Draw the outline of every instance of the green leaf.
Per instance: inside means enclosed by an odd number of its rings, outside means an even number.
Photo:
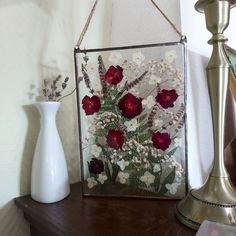
[[[140,135],[139,134],[138,140],[139,138],[139,143],[142,143],[150,138],[150,134],[148,133],[144,133]]]
[[[110,179],[111,181],[111,175],[108,163],[106,161],[105,163],[105,171],[109,181]]]
[[[147,114],[143,114],[145,115],[141,115],[138,119],[139,123],[141,123],[147,116]]]
[[[128,140],[135,136],[136,134],[136,132],[135,132],[129,131],[131,132],[127,132],[126,136],[126,140],[127,138]]]
[[[115,165],[112,165],[112,170],[113,170],[111,179],[114,183],[116,179],[120,169],[119,166]]]
[[[119,124],[114,122],[115,123],[110,123],[107,127],[107,129],[111,130],[109,129],[115,129],[119,127]]]
[[[138,131],[140,132],[138,133],[141,133],[145,131],[148,127],[148,125],[146,124],[144,125],[139,127]]]
[[[159,192],[157,193],[160,195],[162,195],[167,194],[165,193],[169,190],[164,186],[167,184],[172,184],[175,178],[175,168],[174,168],[165,179],[162,184],[162,186]]]
[[[166,154],[169,156],[175,155],[174,154],[178,148],[179,147],[175,147],[175,148],[171,150],[171,151]]]
[[[160,176],[158,175],[156,175],[156,177],[154,181],[155,192],[156,191],[157,193],[160,185]]]
[[[102,106],[102,107],[105,106],[114,106],[114,102],[110,100],[105,100]]]
[[[106,135],[107,131],[104,129],[99,129],[95,132],[95,136],[97,136],[102,137]]]
[[[148,159],[151,163],[158,164],[159,164],[159,159],[149,155],[148,158]]]

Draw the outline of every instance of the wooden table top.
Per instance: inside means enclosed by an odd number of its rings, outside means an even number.
[[[79,183],[71,185],[71,194],[65,199],[59,202],[50,204],[43,204],[32,200],[30,196],[25,196],[14,199],[16,204],[24,213],[25,217],[33,227],[48,235],[96,236],[117,235],[127,236],[138,235],[143,236],[147,235],[170,236],[191,236],[197,233],[178,222],[174,215],[174,209],[177,201],[169,200],[154,200],[142,199],[120,198],[111,198],[83,197],[81,194],[81,185]]]

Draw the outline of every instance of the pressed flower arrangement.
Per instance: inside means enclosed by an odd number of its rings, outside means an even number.
[[[153,197],[176,198],[181,198],[185,196],[186,190],[186,166],[185,121],[185,43],[170,43],[165,45],[138,46],[112,49],[84,50],[75,53],[76,62],[77,88],[80,131],[83,191],[85,195]]]

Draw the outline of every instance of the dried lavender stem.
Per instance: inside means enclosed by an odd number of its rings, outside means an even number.
[[[135,86],[139,83],[141,82],[148,72],[149,71],[145,71],[141,76],[137,78],[133,81],[125,85],[123,90],[125,91],[126,90],[127,91],[134,87]]]
[[[106,73],[106,69],[102,58],[99,54],[98,59],[98,68],[100,79],[101,82],[103,95],[106,97],[108,95],[108,91],[106,82],[104,78],[104,74]]]

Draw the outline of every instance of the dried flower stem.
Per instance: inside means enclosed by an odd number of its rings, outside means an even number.
[[[98,58],[98,68],[100,79],[101,82],[103,95],[106,97],[108,95],[108,91],[106,82],[104,78],[105,72],[106,74],[106,69],[101,55],[99,55]]]
[[[86,87],[87,87],[93,95],[94,91],[91,87],[91,82],[89,77],[86,71],[86,67],[82,64],[82,72],[84,79]]]
[[[76,89],[75,87],[72,91],[71,93],[70,91],[70,93],[66,95],[61,97],[61,98],[58,99],[58,101],[62,100],[62,99],[71,95],[76,91]]]
[[[153,119],[157,112],[159,108],[157,104],[155,104],[152,109],[148,117],[148,127],[152,127],[153,123]]]
[[[125,85],[123,90],[125,91],[126,90],[127,91],[134,87],[135,86],[139,83],[141,82],[148,72],[149,71],[145,71],[141,76],[137,78],[133,81]]]
[[[171,125],[177,126],[176,130],[181,129],[184,124],[184,121],[182,121],[184,116],[185,109],[184,108],[184,104],[181,104],[181,106],[177,113],[175,115],[173,119],[167,122],[163,125],[162,124],[162,129],[167,129],[168,127],[169,126],[173,126]],[[178,132],[177,130],[176,132]]]

